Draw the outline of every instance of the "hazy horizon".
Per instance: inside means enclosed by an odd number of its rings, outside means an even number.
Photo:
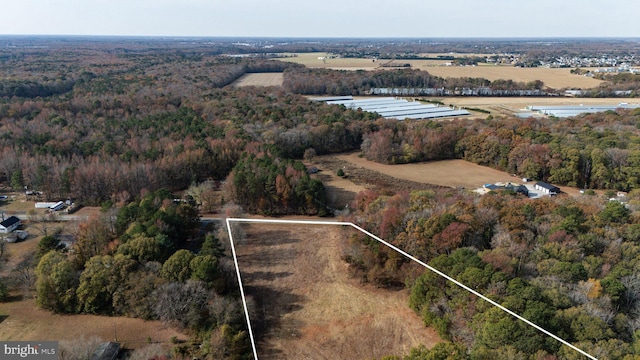
[[[640,32],[632,14],[640,12],[640,3],[629,0],[615,0],[606,4],[593,0],[568,0],[561,2],[547,0],[525,3],[503,0],[488,0],[481,2],[470,0],[452,0],[445,2],[430,3],[414,0],[407,1],[398,6],[387,1],[371,0],[363,4],[334,0],[325,0],[321,2],[299,2],[284,0],[275,3],[265,3],[253,0],[239,0],[232,2],[216,0],[159,0],[152,2],[145,0],[64,0],[53,2],[41,0],[21,0],[4,4],[0,24],[0,35],[15,35],[167,37],[313,38],[576,38],[640,38]]]

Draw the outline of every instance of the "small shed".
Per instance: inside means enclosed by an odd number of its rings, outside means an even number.
[[[12,232],[21,225],[21,223],[20,219],[15,216],[11,216],[0,223],[0,233],[10,233]]]
[[[106,342],[101,344],[100,344],[90,357],[90,360],[115,360],[117,357],[120,350],[120,344],[116,342]]]
[[[547,182],[538,181],[534,186],[535,189],[540,191],[546,194],[553,195],[560,193],[561,191],[559,188],[553,185],[546,183]]]

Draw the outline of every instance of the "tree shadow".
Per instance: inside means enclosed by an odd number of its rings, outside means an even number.
[[[277,290],[267,286],[253,286],[249,285],[245,287],[245,294],[253,298],[255,302],[255,309],[250,314],[253,334],[259,349],[260,358],[271,358],[276,359],[282,352],[273,346],[271,339],[280,339],[296,337],[300,337],[299,329],[305,325],[300,321],[289,319],[284,319],[285,315],[303,309],[303,304],[307,299],[303,296],[294,294],[286,290]]]
[[[291,244],[300,242],[299,240],[292,236],[292,231],[276,230],[259,233],[249,233],[247,237],[246,243],[247,245],[268,246]]]
[[[259,271],[254,272],[248,272],[243,275],[247,282],[250,282],[255,279],[263,279],[269,281],[273,281],[277,279],[285,278],[294,274],[290,272],[275,272]]]

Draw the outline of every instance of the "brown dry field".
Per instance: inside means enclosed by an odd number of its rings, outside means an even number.
[[[34,299],[7,302],[0,305],[0,339],[10,341],[23,341],[32,340],[49,341],[72,340],[82,337],[88,338],[95,336],[106,341],[118,340],[125,348],[133,349],[146,346],[149,339],[154,343],[170,344],[170,338],[174,336],[183,339],[187,339],[184,335],[158,321],[146,321],[138,319],[89,315],[61,315],[37,308]]]
[[[512,176],[507,173],[471,163],[463,160],[448,160],[420,163],[393,165],[381,164],[359,157],[357,152],[349,154],[337,155],[337,158],[344,160],[356,165],[398,178],[422,183],[439,185],[450,187],[462,187],[472,189],[480,187],[485,183],[506,182],[517,180]]]
[[[630,104],[640,104],[640,100],[636,99],[614,98],[585,98],[563,97],[447,97],[445,98],[433,98],[433,100],[441,101],[449,105],[483,109],[489,111],[493,114],[511,116],[517,112],[523,111],[526,107],[531,105],[538,106],[583,105],[617,105],[624,101]],[[476,113],[480,117],[485,118],[487,114]]]
[[[231,85],[235,87],[256,86],[282,86],[283,82],[283,73],[250,73],[242,76]]]
[[[449,60],[396,60],[397,63],[410,63],[412,68],[426,71],[433,75],[443,77],[481,77],[489,80],[508,79],[520,82],[526,82],[538,80],[543,81],[546,86],[557,89],[566,88],[579,88],[583,89],[597,87],[602,81],[583,76],[571,74],[569,68],[554,69],[548,68],[518,68],[508,65],[451,66],[443,66]],[[328,68],[342,70],[371,70],[380,69],[380,65],[387,61],[383,60],[375,61],[371,59],[355,58],[341,58],[321,60],[317,57],[325,57],[327,53],[300,53],[297,57],[281,58],[279,60],[299,63],[311,68]],[[439,54],[431,54],[435,56]]]
[[[448,160],[409,164],[391,165],[381,164],[359,157],[357,153],[335,155],[337,159],[345,161],[357,166],[379,173],[402,180],[425,184],[437,185],[447,187],[460,187],[471,190],[476,189],[487,183],[505,182],[520,183],[521,179],[513,176],[505,172],[482,166],[462,160]],[[564,187],[559,188],[564,192],[571,195],[579,195],[579,189]]]
[[[123,317],[112,317],[92,315],[61,315],[37,308],[33,296],[24,297],[20,291],[13,291],[8,302],[0,303],[0,340],[15,341],[40,340],[47,341],[73,340],[82,337],[88,338],[94,335],[106,341],[111,341],[115,339],[123,345],[130,349],[147,346],[149,338],[155,343],[169,344],[172,336],[182,339],[186,339],[185,335],[172,328],[165,326],[161,321],[148,321]],[[38,242],[42,236],[31,236],[26,240],[8,245],[8,261],[2,265],[2,276],[6,276],[26,254],[34,252]]]
[[[257,340],[257,350],[259,359],[371,359],[393,354],[407,354],[411,348],[423,344],[429,348],[442,341],[432,329],[425,328],[419,316],[408,308],[408,290],[385,290],[364,285],[349,276],[348,266],[341,258],[351,230],[332,226],[302,226],[278,224],[251,224],[247,231],[247,240],[237,247],[238,259],[246,294],[256,299],[256,312],[265,318],[251,323]]]
[[[556,89],[569,88],[587,89],[596,87],[600,85],[603,81],[587,77],[570,73],[571,69],[567,68],[520,68],[508,65],[490,65],[468,66],[440,66],[424,65],[415,68],[426,71],[433,75],[446,78],[450,77],[454,78],[463,77],[485,78],[491,81],[502,79],[507,79],[519,82],[528,82],[539,80],[543,82],[545,86]]]

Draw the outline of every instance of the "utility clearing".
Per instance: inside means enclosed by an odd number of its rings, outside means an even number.
[[[393,354],[407,354],[411,348],[423,344],[429,348],[442,341],[432,329],[426,328],[419,316],[408,308],[408,290],[386,290],[363,284],[349,275],[348,265],[341,258],[349,242],[348,237],[353,230],[340,227],[314,225],[268,224],[244,225],[248,237],[236,246],[239,266],[247,296],[255,301],[252,318],[252,326],[256,340],[257,354],[260,359],[371,359]]]

